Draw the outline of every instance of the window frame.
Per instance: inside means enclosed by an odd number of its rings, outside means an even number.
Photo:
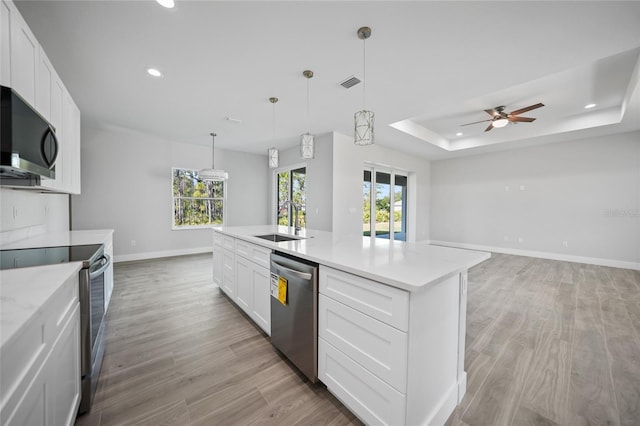
[[[171,195],[171,230],[176,230],[178,231],[183,230],[208,229],[220,227],[225,225],[225,221],[227,214],[227,180],[222,181],[223,185],[223,198],[195,197],[175,197],[173,194],[173,181],[176,170],[185,170],[197,173],[199,169],[197,169],[186,167],[177,167],[173,166],[171,169],[171,183],[170,187]],[[186,199],[211,200],[222,200],[222,223],[218,224],[187,225],[181,226],[175,225],[175,201],[177,198]]]
[[[283,172],[290,172],[290,182],[291,180],[291,172],[303,168],[305,169],[305,173],[308,177],[308,166],[306,162],[301,162],[272,169],[272,202],[273,204],[271,221],[273,225],[278,225],[278,212],[279,208],[278,191],[279,190],[278,183],[278,175]],[[291,206],[288,207],[289,212],[288,216],[291,223],[293,219],[291,212]],[[306,190],[305,192],[305,211],[306,209]],[[292,186],[291,184],[289,190],[291,195]],[[288,226],[294,226],[292,223]]]

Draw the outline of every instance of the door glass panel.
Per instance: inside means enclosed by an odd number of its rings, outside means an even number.
[[[394,204],[393,208],[394,222],[394,239],[399,240],[406,241],[406,206],[407,184],[407,176],[395,175],[394,178]]]
[[[300,227],[305,228],[306,226],[306,193],[305,189],[306,173],[306,168],[299,168],[301,169],[292,170],[292,180],[291,184],[292,190],[292,199],[294,203],[300,206],[300,209],[298,213],[298,218]],[[292,221],[291,226],[295,225]]]
[[[376,205],[375,210],[375,234],[376,238],[384,238],[388,239],[391,231],[390,226],[390,194],[391,196],[390,174],[382,172],[376,172],[375,179],[376,179],[375,190],[375,201]]]
[[[371,236],[371,171],[365,169],[364,173],[363,188],[363,236]]]
[[[279,210],[282,204],[289,199],[289,171],[284,171],[279,173],[278,174],[278,192],[277,194],[278,204],[277,208],[279,211],[278,221],[278,225],[282,225],[289,226],[289,208],[286,208],[281,211]]]

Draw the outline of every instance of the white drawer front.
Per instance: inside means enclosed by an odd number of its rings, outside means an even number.
[[[406,401],[404,396],[365,369],[321,338],[318,338],[318,374],[319,378],[333,394],[337,396],[352,411],[367,424],[376,425],[405,425],[405,411]]]
[[[213,234],[213,244],[218,246],[222,246],[223,244],[223,235],[219,233],[214,231]]]
[[[271,250],[260,246],[243,241],[238,239],[236,242],[236,254],[246,258],[261,266],[268,268],[270,267],[270,258]]]
[[[235,238],[224,235],[223,236],[223,247],[226,249],[230,250],[234,250],[235,246]]]
[[[318,327],[318,335],[402,393],[406,393],[407,375],[407,334],[329,298],[319,294]]]
[[[319,292],[328,296],[394,327],[402,331],[408,331],[409,292],[392,287],[370,280],[327,267],[320,266]]]

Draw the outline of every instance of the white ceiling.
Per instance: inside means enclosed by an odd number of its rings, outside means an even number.
[[[351,74],[362,78],[363,42],[356,37],[357,28],[369,25],[374,32],[367,42],[367,107],[376,113],[376,143],[432,159],[561,140],[640,129],[637,82],[640,39],[640,2],[586,1],[552,2],[314,1],[176,1],[175,9],[164,9],[154,1],[16,1],[18,7],[80,107],[85,120],[134,129],[175,141],[209,145],[211,131],[217,131],[216,147],[263,154],[270,145],[285,148],[297,144],[299,135],[307,130],[305,69],[312,69],[316,75],[310,80],[312,133],[335,131],[352,135],[353,113],[362,107],[362,84],[346,90],[337,84]],[[485,109],[505,104],[510,111],[541,101],[546,106],[523,115],[537,117],[537,121],[485,132],[486,124],[458,127],[464,123],[486,119]],[[160,80],[149,77],[144,69],[155,66],[165,74]],[[274,139],[270,97],[278,96]],[[598,102],[594,110],[582,110],[585,103]],[[242,120],[242,124],[227,122],[226,116]]]

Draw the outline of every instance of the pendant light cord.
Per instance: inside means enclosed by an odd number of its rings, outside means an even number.
[[[307,78],[307,106],[306,104],[307,110],[307,121],[308,133],[310,134],[310,116],[309,109],[310,111],[309,100],[309,92],[310,94],[309,87],[309,78]]]
[[[366,74],[366,39],[363,39],[363,110],[366,110],[366,81],[367,83]]]
[[[215,136],[218,136],[214,133],[210,133],[210,134],[212,137],[212,169],[215,169],[215,151],[214,153],[215,147]]]

